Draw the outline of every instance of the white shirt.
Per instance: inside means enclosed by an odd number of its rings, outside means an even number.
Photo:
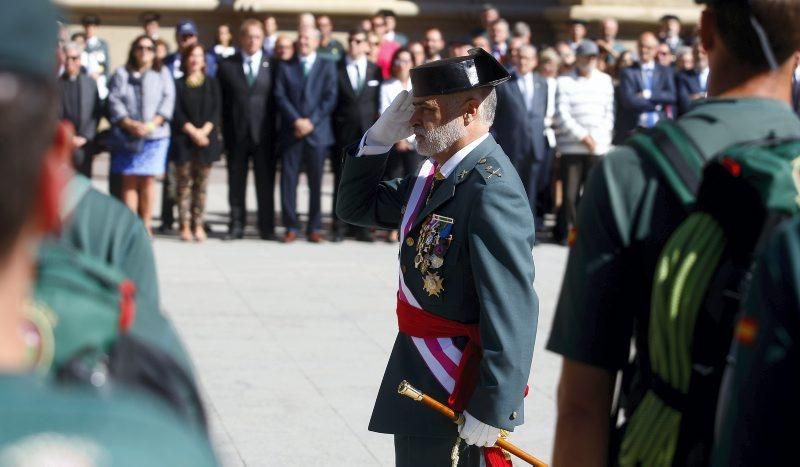
[[[491,134],[487,133],[479,137],[457,152],[441,166],[438,170],[445,178],[449,176],[463,159],[487,138]]]
[[[353,90],[357,92],[360,86],[365,83],[367,64],[367,60],[365,56],[355,60],[348,56],[346,58],[346,70]]]
[[[259,50],[254,55],[249,55],[242,50],[243,66],[243,71],[246,76],[253,75],[258,76],[258,68],[260,67],[263,54],[263,51]],[[251,68],[255,66],[255,69]]]
[[[534,93],[534,83],[533,74],[534,73],[530,72],[525,75],[521,76],[517,79],[517,83],[523,96],[526,108],[526,109],[530,110],[533,101]]]
[[[396,35],[395,31],[388,31],[384,36],[384,40],[394,42],[395,40]]]
[[[220,44],[216,44],[214,48],[214,53],[224,58],[227,58],[235,54],[236,48],[232,46],[227,47]]]
[[[304,65],[305,69],[309,70],[310,71],[312,69],[317,57],[317,56],[316,52],[314,52],[305,57],[300,56],[299,58],[300,62]]]
[[[641,64],[641,71],[643,83],[646,85],[647,81],[646,72],[650,72],[652,77],[654,78],[655,63],[652,61],[650,62]],[[642,95],[645,99],[649,99],[652,94],[652,89],[643,89]],[[652,81],[650,84],[652,88]]]
[[[265,39],[263,45],[263,50],[266,51],[269,56],[271,56],[274,52],[275,45],[278,35],[276,34],[274,35],[265,37]]]
[[[699,79],[701,87],[703,90],[707,91],[707,84],[709,73],[709,67],[705,67],[707,68],[702,69],[699,74]]]
[[[558,123],[556,139],[558,147],[562,154],[589,154],[589,149],[580,141],[587,136],[591,136],[596,144],[594,155],[603,155],[610,149],[614,124],[614,89],[610,76],[598,70],[593,70],[589,76],[585,77],[578,75],[575,71],[557,78],[556,119]]]

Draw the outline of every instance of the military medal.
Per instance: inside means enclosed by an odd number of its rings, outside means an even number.
[[[435,271],[426,275],[423,280],[423,288],[429,296],[439,296],[443,290],[443,279]]]

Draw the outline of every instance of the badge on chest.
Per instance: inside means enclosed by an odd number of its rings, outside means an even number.
[[[454,222],[452,218],[447,217],[436,214],[432,214],[426,218],[421,225],[417,244],[417,250],[414,261],[414,267],[423,275],[423,288],[429,296],[439,296],[444,290],[443,279],[437,271],[444,265],[444,259],[453,239],[452,231]]]

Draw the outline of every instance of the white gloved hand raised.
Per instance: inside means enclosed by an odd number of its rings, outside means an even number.
[[[412,103],[413,97],[408,91],[402,90],[395,98],[387,109],[381,114],[379,118],[368,131],[365,143],[370,146],[392,146],[398,141],[406,139],[412,135],[413,131],[409,121],[414,111]]]
[[[464,414],[465,422],[459,428],[460,437],[469,445],[474,445],[480,447],[493,447],[500,433],[500,429],[486,424],[478,420],[465,411]]]

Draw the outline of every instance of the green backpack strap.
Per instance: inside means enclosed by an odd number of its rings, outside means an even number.
[[[705,163],[705,158],[688,136],[672,121],[665,120],[660,122],[653,128],[644,132],[640,132],[629,138],[626,144],[634,148],[638,154],[652,166],[656,168],[686,210],[690,211],[694,205],[701,178],[702,170]]]

